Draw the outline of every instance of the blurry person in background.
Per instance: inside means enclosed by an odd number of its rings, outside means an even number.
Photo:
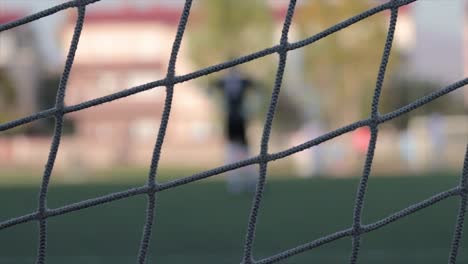
[[[249,146],[246,133],[247,125],[247,120],[245,100],[247,90],[255,88],[253,80],[244,75],[237,68],[230,68],[225,76],[215,82],[215,88],[221,91],[224,99],[225,121],[225,135],[227,143],[226,150],[226,154],[227,164],[233,163],[245,159],[249,157]],[[248,166],[228,172],[227,179],[227,188],[230,193],[239,193],[245,191],[254,191],[256,186],[256,172],[252,166]]]
[[[371,136],[370,129],[367,127],[361,127],[357,129],[352,133],[352,145],[354,149],[358,154],[362,155],[366,155],[368,149],[369,143]]]
[[[320,176],[324,172],[325,166],[324,150],[320,144],[311,148],[295,154],[294,156],[296,172],[299,177],[308,178],[306,177]],[[316,138],[324,134],[324,130],[321,123],[318,121],[308,121],[302,128],[296,132],[292,134],[289,144],[292,145],[298,145],[308,141]]]
[[[406,129],[400,133],[399,144],[400,154],[404,161],[409,172],[415,172],[417,169],[417,155],[416,157],[417,148],[416,141],[414,133],[410,130]]]
[[[358,169],[359,173],[361,173],[362,164],[364,164],[368,151],[371,136],[371,132],[369,127],[365,126],[366,127],[361,127],[352,132],[351,137],[351,144],[354,155],[353,159],[349,160],[353,169],[356,168]]]
[[[444,159],[444,154],[442,153],[444,145],[444,137],[443,133],[444,127],[443,128],[444,122],[444,117],[440,113],[434,112],[430,114],[428,122],[428,132],[430,141],[430,145],[431,153],[429,154],[431,167],[432,165],[434,169],[438,169],[442,166],[444,162],[443,157]]]

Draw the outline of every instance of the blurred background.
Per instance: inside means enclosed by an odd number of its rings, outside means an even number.
[[[390,13],[386,10],[306,47],[289,52],[286,70],[270,143],[270,153],[284,150],[369,116],[371,101],[387,32]],[[66,115],[64,134],[53,173],[51,194],[57,206],[144,183],[164,105],[165,87],[158,88]],[[69,106],[164,78],[183,3],[179,0],[104,0],[88,6],[83,32],[67,88],[65,102]],[[367,220],[375,220],[456,184],[460,175],[468,138],[468,89],[464,87],[381,126],[372,171]],[[289,226],[298,230],[273,231],[276,223],[260,222],[259,253],[265,256],[310,240],[350,225],[354,191],[363,166],[370,134],[367,128],[361,128],[313,148],[270,163],[271,191],[267,196],[263,220],[278,217],[278,207],[284,212],[276,224]],[[393,49],[384,84],[379,112],[385,114],[406,105],[425,95],[463,79],[468,75],[468,0],[421,0],[400,8]],[[251,195],[233,198],[225,193],[221,175],[192,187],[183,187],[168,196],[154,240],[166,242],[151,258],[161,257],[168,263],[219,263],[220,256],[231,264],[238,260]],[[0,33],[0,122],[4,123],[54,106],[56,92],[76,20],[76,10],[68,10]],[[239,0],[235,1],[197,0],[194,4],[177,62],[176,73],[182,75],[275,45],[279,40],[288,2],[281,0]],[[226,73],[223,71],[176,85],[171,117],[161,158],[158,176],[161,181],[183,177],[225,164],[224,113],[221,94],[212,93],[211,84]],[[1,198],[5,201],[15,195],[19,202],[6,205],[1,220],[31,212],[36,206],[37,187],[49,150],[55,121],[51,118],[41,120],[0,133]],[[457,204],[454,198],[451,204],[428,212],[437,223],[432,227],[417,225],[429,216],[419,215],[413,219],[414,225],[402,226],[384,236],[370,235],[370,250],[363,253],[363,263],[384,263],[383,256],[391,263],[438,263],[447,256]],[[51,260],[61,264],[66,256],[78,256],[71,261],[93,263],[129,263],[138,244],[139,226],[143,223],[144,201],[136,200],[121,202],[120,206],[139,215],[126,216],[116,207],[106,209],[116,217],[128,217],[128,232],[117,226],[116,242],[122,240],[121,251],[97,249],[94,235],[83,231],[71,234],[77,238],[67,246],[51,243]],[[291,43],[318,33],[352,16],[383,3],[378,0],[354,1],[339,0],[331,1],[305,0],[299,2],[289,37]],[[239,66],[240,72],[259,83],[258,92],[247,96],[248,130],[251,156],[257,153],[279,56],[271,55]],[[35,225],[0,233],[0,263],[22,263],[34,255]],[[63,2],[48,0],[0,0],[0,23],[6,23]],[[316,258],[327,263],[344,263],[350,243],[342,243],[288,263],[301,263]],[[230,213],[220,214],[219,230],[205,222],[208,216],[190,214],[191,206],[184,203],[189,198],[209,214],[214,208],[231,206]],[[65,215],[71,225],[104,223],[105,214],[96,209],[94,213],[77,218]],[[303,201],[324,211],[322,219],[303,211],[300,219],[285,217],[298,214],[295,201]],[[205,244],[185,236],[197,237],[198,232],[214,229]],[[189,248],[186,258],[174,250],[178,242]],[[417,233],[405,244],[395,239],[406,235],[410,229]],[[308,222],[324,228],[303,233],[298,228],[308,226]],[[58,226],[52,236],[72,232],[66,225]],[[177,224],[190,226],[181,231],[167,231]],[[214,246],[217,253],[204,254],[200,251]],[[331,198],[327,196],[337,192],[344,195]],[[221,198],[215,202],[210,200],[211,194]],[[270,241],[275,231],[279,242]],[[276,196],[288,193],[286,201]],[[201,190],[208,195],[201,197],[197,195]],[[468,252],[461,252],[466,262]],[[194,217],[190,224],[183,220]]]

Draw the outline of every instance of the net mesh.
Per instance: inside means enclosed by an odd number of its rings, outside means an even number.
[[[458,185],[410,206],[373,223],[362,224],[362,212],[379,130],[379,125],[420,107],[440,97],[465,86],[468,82],[468,77],[439,90],[433,92],[405,106],[386,114],[378,113],[379,100],[392,45],[399,8],[418,0],[391,0],[348,19],[304,40],[292,43],[288,43],[288,33],[296,6],[296,0],[290,1],[284,22],[280,41],[278,45],[238,58],[184,75],[176,75],[175,70],[178,53],[191,9],[192,1],[186,0],[181,15],[168,66],[166,77],[160,80],[129,88],[119,92],[71,106],[64,106],[64,99],[68,78],[70,74],[85,18],[86,6],[101,0],[73,0],[0,26],[0,32],[16,27],[70,8],[76,8],[78,15],[63,74],[58,88],[55,107],[18,119],[0,125],[0,132],[40,119],[55,117],[55,130],[41,185],[37,210],[29,214],[9,219],[0,223],[1,230],[32,221],[39,221],[39,238],[36,262],[40,264],[46,263],[47,243],[47,219],[53,217],[139,195],[147,195],[146,219],[137,258],[139,263],[145,263],[147,259],[155,214],[156,197],[158,192],[173,188],[253,164],[259,164],[259,177],[251,208],[244,245],[242,263],[246,264],[261,263],[276,263],[301,253],[345,237],[352,237],[352,248],[348,263],[357,263],[360,249],[361,235],[380,228],[450,197],[459,197],[460,201],[448,262],[455,264],[460,246],[468,198],[468,145],[465,156],[461,179]],[[311,44],[344,28],[385,10],[390,10],[391,14],[388,31],[371,106],[371,113],[370,117],[332,131],[304,143],[276,153],[268,153],[268,146],[272,124],[278,100],[287,58],[288,52]],[[215,168],[186,177],[164,183],[158,183],[156,178],[161,151],[169,120],[174,89],[174,85],[257,59],[275,53],[279,54],[279,63],[261,140],[261,149],[258,155],[245,160]],[[269,162],[289,156],[364,126],[370,127],[371,136],[361,179],[356,193],[352,226],[348,228],[319,238],[310,242],[259,260],[253,259],[253,249],[258,217],[267,176],[267,167]],[[145,185],[70,204],[57,208],[47,208],[48,185],[60,144],[64,115],[118,99],[161,86],[165,86],[166,92],[165,105],[149,171],[149,176]]]

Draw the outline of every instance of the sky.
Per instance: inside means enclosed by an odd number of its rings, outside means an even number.
[[[414,61],[414,68],[431,76],[435,76],[444,80],[459,78],[463,77],[462,66],[462,53],[463,9],[463,3],[468,0],[420,0],[412,4],[417,28],[417,43],[415,51],[413,55]],[[53,51],[57,49],[56,32],[64,17],[62,12],[33,23],[34,28],[39,32],[39,45],[44,54],[48,57],[47,61],[52,64],[58,64],[63,58],[57,57],[57,53]],[[0,0],[0,12],[9,9],[23,9],[25,13],[30,14],[67,1],[51,0]],[[180,5],[184,0],[102,0],[101,2],[92,5],[93,9],[114,7],[124,2],[134,5],[141,6],[159,3]],[[283,0],[270,0],[274,2],[285,1]],[[433,67],[435,63],[439,67]]]
[[[463,28],[465,7],[463,3],[468,1],[462,0],[421,0],[413,4],[416,23],[418,41],[414,53],[414,63],[413,68],[417,71],[422,72],[427,76],[431,76],[445,83],[457,81],[464,78],[463,65],[463,30],[468,30]]]

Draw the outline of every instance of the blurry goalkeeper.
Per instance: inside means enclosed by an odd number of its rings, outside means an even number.
[[[228,164],[243,160],[249,157],[249,146],[246,133],[247,127],[247,118],[245,102],[247,91],[254,88],[254,82],[242,74],[236,68],[231,68],[223,78],[215,82],[216,89],[220,90],[224,97],[225,117],[225,136],[227,140],[226,153],[226,158]],[[256,172],[253,166],[252,165],[227,172],[227,188],[230,193],[253,192],[256,187]]]

